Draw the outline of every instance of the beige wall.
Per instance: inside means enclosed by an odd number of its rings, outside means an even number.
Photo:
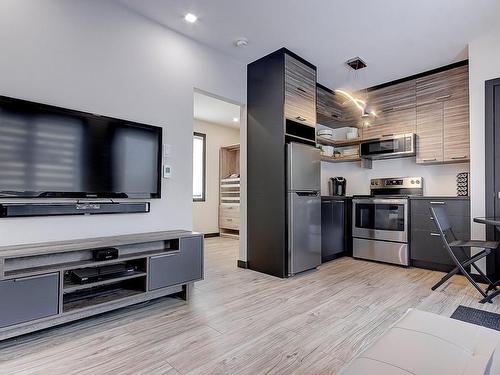
[[[206,200],[203,202],[193,202],[193,229],[198,232],[205,233],[219,233],[218,222],[219,184],[219,151],[221,147],[240,143],[240,130],[234,128],[197,120],[194,121],[194,131],[206,134]]]

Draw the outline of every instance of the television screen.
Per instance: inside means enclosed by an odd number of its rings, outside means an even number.
[[[40,104],[12,98],[0,97],[0,198],[40,197],[47,198],[160,198],[162,128]]]

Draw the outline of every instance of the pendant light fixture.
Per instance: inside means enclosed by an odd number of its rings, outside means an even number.
[[[347,91],[342,89],[333,90],[333,92],[346,98],[354,104],[361,112],[361,117],[364,118],[371,116],[376,116],[376,113],[372,110],[368,109],[366,101],[355,97]],[[351,69],[355,71],[367,67],[367,65],[360,57],[356,57],[346,61],[346,65]]]

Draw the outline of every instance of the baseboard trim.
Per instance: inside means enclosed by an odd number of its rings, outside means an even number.
[[[218,233],[206,233],[204,234],[204,238],[206,238],[219,237],[220,235],[220,233],[216,232]]]
[[[238,260],[237,263],[237,265],[239,268],[248,269],[248,264],[247,262],[242,260]]]

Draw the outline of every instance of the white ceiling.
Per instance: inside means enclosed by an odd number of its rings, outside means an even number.
[[[240,128],[240,122],[233,122],[233,118],[240,118],[240,106],[227,102],[195,91],[194,96],[194,118],[196,119],[234,128]]]
[[[159,23],[248,63],[282,47],[287,47],[318,67],[318,81],[331,88],[362,88],[404,77],[467,58],[467,43],[494,26],[500,13],[500,1],[496,0],[261,0],[116,0],[133,10]],[[357,79],[345,69],[344,61],[359,55],[369,66],[358,73]],[[182,18],[188,11],[199,16],[196,24],[187,24]],[[249,45],[244,48],[235,48],[234,41],[240,37],[248,37]]]

